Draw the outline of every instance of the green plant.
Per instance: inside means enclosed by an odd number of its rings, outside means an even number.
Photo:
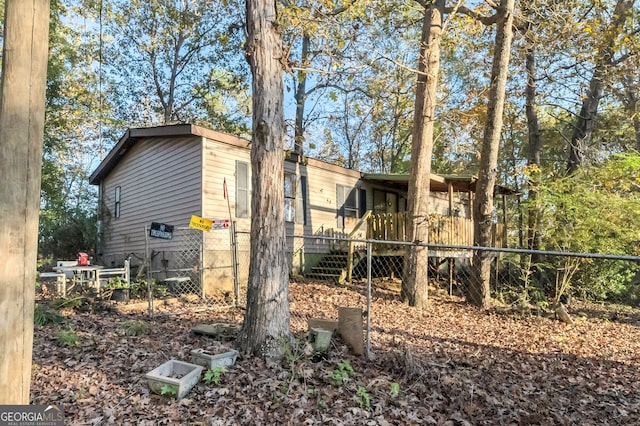
[[[327,401],[324,397],[321,397],[318,401],[318,409],[321,413],[322,412],[326,411],[328,406]]]
[[[85,296],[77,296],[79,297],[67,298],[63,298],[57,299],[51,302],[50,306],[54,309],[60,310],[65,309],[71,309],[75,310],[81,307],[85,300]]]
[[[390,386],[390,396],[394,397],[398,396],[400,391],[400,387],[399,383],[395,382],[392,382]]]
[[[129,284],[125,281],[119,278],[115,278],[115,279],[110,280],[107,284],[105,288],[108,289],[120,289],[129,288]]]
[[[370,409],[370,396],[364,386],[359,386],[357,392],[357,399],[359,404],[361,408],[368,410]]]
[[[34,308],[34,325],[39,327],[44,326],[49,324],[58,323],[62,322],[63,318],[57,310],[38,304]]]
[[[344,382],[348,380],[350,376],[354,371],[348,360],[341,360],[328,375],[331,383],[335,386],[341,386]]]
[[[120,324],[120,328],[124,331],[125,335],[132,336],[136,336],[144,334],[148,334],[150,328],[147,322],[139,320],[128,320]]]
[[[153,297],[156,298],[165,298],[167,295],[169,291],[167,287],[165,285],[154,280],[151,284],[151,292]]]
[[[166,395],[173,396],[177,395],[178,388],[174,385],[170,385],[166,384],[162,386],[161,391],[161,395]]]
[[[204,380],[208,385],[212,384],[212,383],[216,385],[220,382],[222,374],[228,370],[223,366],[216,366],[206,371],[204,376]]]
[[[142,280],[134,280],[130,282],[130,297],[133,299],[141,299],[146,297],[147,293],[147,282]]]
[[[305,355],[304,350],[304,341],[297,339],[290,340],[283,337],[280,341],[280,345],[283,355],[283,359],[290,373],[291,380],[299,378],[298,369],[298,365]]]
[[[72,327],[68,327],[70,328],[64,329],[59,331],[57,335],[57,343],[61,346],[74,346],[79,344],[79,338],[75,331]]]

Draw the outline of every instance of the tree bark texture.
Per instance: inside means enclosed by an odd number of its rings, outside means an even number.
[[[511,44],[513,35],[514,5],[515,0],[501,0],[498,10],[498,17],[490,86],[487,115],[476,190],[476,197],[473,204],[475,245],[481,247],[491,246],[492,238],[493,195],[496,182],[498,153],[500,144],[506,86],[510,56]],[[474,250],[471,281],[467,294],[467,299],[470,303],[482,307],[488,307],[490,303],[490,278],[492,257],[491,253],[483,250]]]
[[[633,10],[634,0],[617,0],[611,22],[605,34],[603,44],[599,48],[594,69],[587,92],[583,99],[581,107],[569,145],[569,154],[567,164],[567,174],[573,174],[583,162],[588,142],[592,135],[598,110],[599,102],[603,95],[606,75],[613,64],[613,58],[615,51],[616,41],[622,31],[625,21]]]
[[[409,232],[410,241],[418,244],[410,246],[406,256],[402,291],[403,299],[410,305],[420,309],[426,307],[428,300],[428,252],[429,208],[431,162],[432,153],[438,78],[440,63],[440,46],[445,0],[436,0],[425,11],[422,32],[419,58],[412,140],[412,146],[408,192],[408,209],[410,217]]]
[[[282,52],[282,40],[277,28],[275,2],[263,0],[246,0],[248,37],[245,51],[253,74],[253,135],[251,151],[252,179],[251,220],[251,250],[250,273],[245,319],[239,340],[240,347],[244,352],[267,358],[281,357],[284,341],[290,338],[290,320],[288,294],[289,278],[284,225],[284,148],[285,131],[283,113]]]
[[[0,404],[28,404],[31,377],[34,309],[41,171],[44,123],[45,94],[48,48],[49,0],[6,0],[5,7],[4,48],[0,97],[0,174],[2,181],[0,189],[0,316],[2,323],[0,330]]]

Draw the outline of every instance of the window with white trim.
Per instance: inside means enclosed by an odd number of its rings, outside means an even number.
[[[350,187],[345,185],[337,184],[336,187],[337,214],[337,228],[349,228],[355,225],[357,219],[361,216],[365,201],[366,196],[364,190],[359,190],[358,188]]]
[[[236,161],[236,196],[235,198],[236,218],[245,218],[249,217],[249,167],[248,163],[240,161]]]
[[[298,177],[297,174],[285,172],[284,177],[284,192],[285,214],[285,221],[290,222],[294,222],[298,224],[305,224],[306,198],[306,177],[302,176]]]

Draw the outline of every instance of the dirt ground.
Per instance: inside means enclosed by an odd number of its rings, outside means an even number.
[[[433,296],[429,308],[421,312],[402,304],[396,291],[378,286],[374,288],[371,312],[371,359],[355,356],[335,337],[326,356],[316,356],[295,350],[280,363],[272,366],[259,359],[242,357],[215,382],[202,380],[181,400],[151,393],[144,375],[169,359],[190,361],[190,351],[199,347],[216,352],[234,345],[226,336],[210,337],[191,333],[192,326],[202,323],[241,324],[243,309],[217,309],[186,301],[159,308],[159,314],[150,320],[144,307],[125,313],[113,309],[93,312],[65,312],[61,323],[35,328],[32,404],[62,404],[67,424],[174,425],[405,425],[416,424],[459,425],[577,425],[640,424],[640,317],[637,310],[582,304],[570,308],[574,324],[563,324],[552,317],[518,313],[504,307],[485,311],[468,306],[459,297]],[[363,285],[346,287],[310,282],[290,285],[292,329],[300,341],[304,341],[308,317],[337,318],[338,306],[367,307]],[[63,342],[60,332],[70,332],[79,338],[77,344]]]

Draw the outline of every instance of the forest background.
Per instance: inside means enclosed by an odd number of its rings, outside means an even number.
[[[640,16],[634,0],[536,0],[516,5],[514,35],[496,180],[522,194],[508,212],[511,247],[639,255],[640,183],[640,119],[638,115]],[[40,258],[65,258],[93,246],[96,232],[96,193],[86,177],[127,128],[187,122],[250,138],[251,101],[249,68],[244,57],[244,2],[235,0],[52,0],[39,245]],[[424,11],[430,1],[286,1],[278,3],[285,48],[283,57],[288,144],[308,156],[367,172],[406,173],[409,169],[418,56]],[[447,1],[442,38],[432,169],[434,173],[477,175],[486,115],[495,29],[491,18],[497,5],[490,1],[459,1]],[[598,272],[601,277],[582,293],[599,298],[622,298],[636,302],[637,273],[627,268]]]

